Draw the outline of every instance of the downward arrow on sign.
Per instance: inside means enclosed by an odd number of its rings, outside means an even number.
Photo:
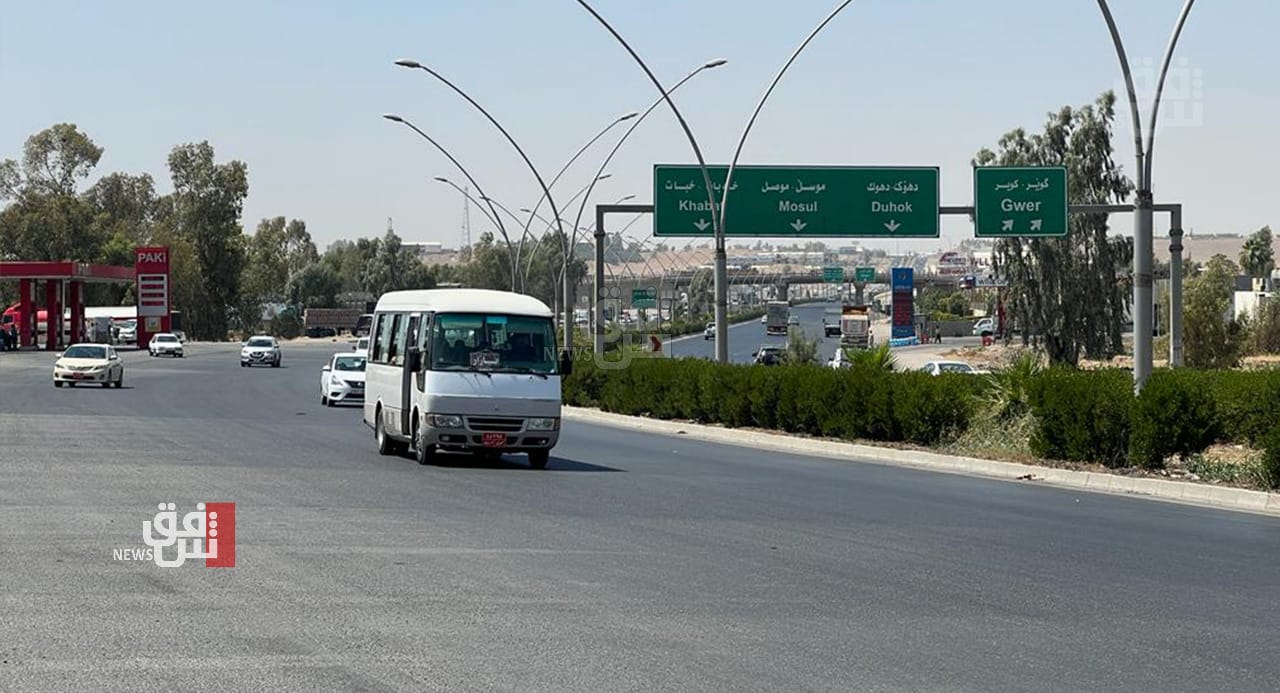
[[[704,219],[700,219],[696,222],[694,222],[694,226],[700,231],[705,231],[711,224]]]
[[[796,219],[796,220],[789,224],[796,232],[799,232],[808,225],[800,219]]]
[[[891,232],[896,231],[901,225],[891,218],[890,222],[885,223],[884,226]]]

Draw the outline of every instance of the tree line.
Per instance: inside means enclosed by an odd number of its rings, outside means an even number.
[[[381,237],[337,241],[320,254],[303,220],[278,216],[261,220],[251,234],[246,232],[240,217],[249,188],[248,166],[240,160],[218,161],[208,141],[175,145],[166,160],[172,192],[161,195],[150,173],[109,172],[85,187],[105,151],[73,123],[58,123],[27,138],[20,158],[0,162],[0,259],[63,260],[131,266],[135,246],[169,246],[173,307],[183,313],[184,330],[194,339],[222,340],[232,332],[252,332],[262,328],[265,307],[282,306],[296,317],[305,308],[358,304],[392,290],[431,288],[444,281],[482,288],[522,290],[554,305],[560,292],[565,240],[552,234],[538,242],[527,239],[520,249],[519,266],[511,250],[488,233],[455,264],[429,267],[390,229]],[[134,302],[133,286],[88,285],[86,301],[90,305],[127,305]],[[586,263],[576,258],[569,263],[569,279],[575,291],[586,275]],[[16,286],[0,283],[0,301],[7,305],[16,299]]]

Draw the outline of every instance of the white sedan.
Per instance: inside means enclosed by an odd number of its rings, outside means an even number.
[[[321,370],[321,403],[328,406],[334,406],[339,402],[354,401],[363,402],[365,390],[365,374],[366,356],[355,353],[337,353]]]
[[[73,387],[78,383],[96,383],[104,387],[122,387],[123,382],[124,366],[117,352],[109,345],[87,343],[72,345],[59,355],[54,365],[53,376],[55,387],[62,387],[64,383]]]
[[[183,345],[180,339],[176,334],[170,333],[159,333],[152,336],[148,346],[150,356],[155,357],[161,355],[175,356],[180,358],[184,356],[183,349]]]
[[[968,363],[957,361],[929,361],[921,369],[921,371],[935,376],[944,373],[956,373],[968,375],[979,375],[987,372],[975,368]]]

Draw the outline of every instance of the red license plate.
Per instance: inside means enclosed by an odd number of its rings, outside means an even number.
[[[482,442],[484,447],[503,447],[506,443],[507,438],[506,433],[488,432],[482,434]]]
[[[73,373],[72,375],[73,379],[82,379],[85,375],[81,373]]]

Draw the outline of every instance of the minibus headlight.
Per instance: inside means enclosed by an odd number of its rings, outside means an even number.
[[[457,415],[431,414],[428,418],[430,425],[437,428],[463,428],[462,417]]]
[[[554,418],[532,418],[528,420],[528,430],[533,431],[543,431],[556,430],[558,427],[558,419]]]

